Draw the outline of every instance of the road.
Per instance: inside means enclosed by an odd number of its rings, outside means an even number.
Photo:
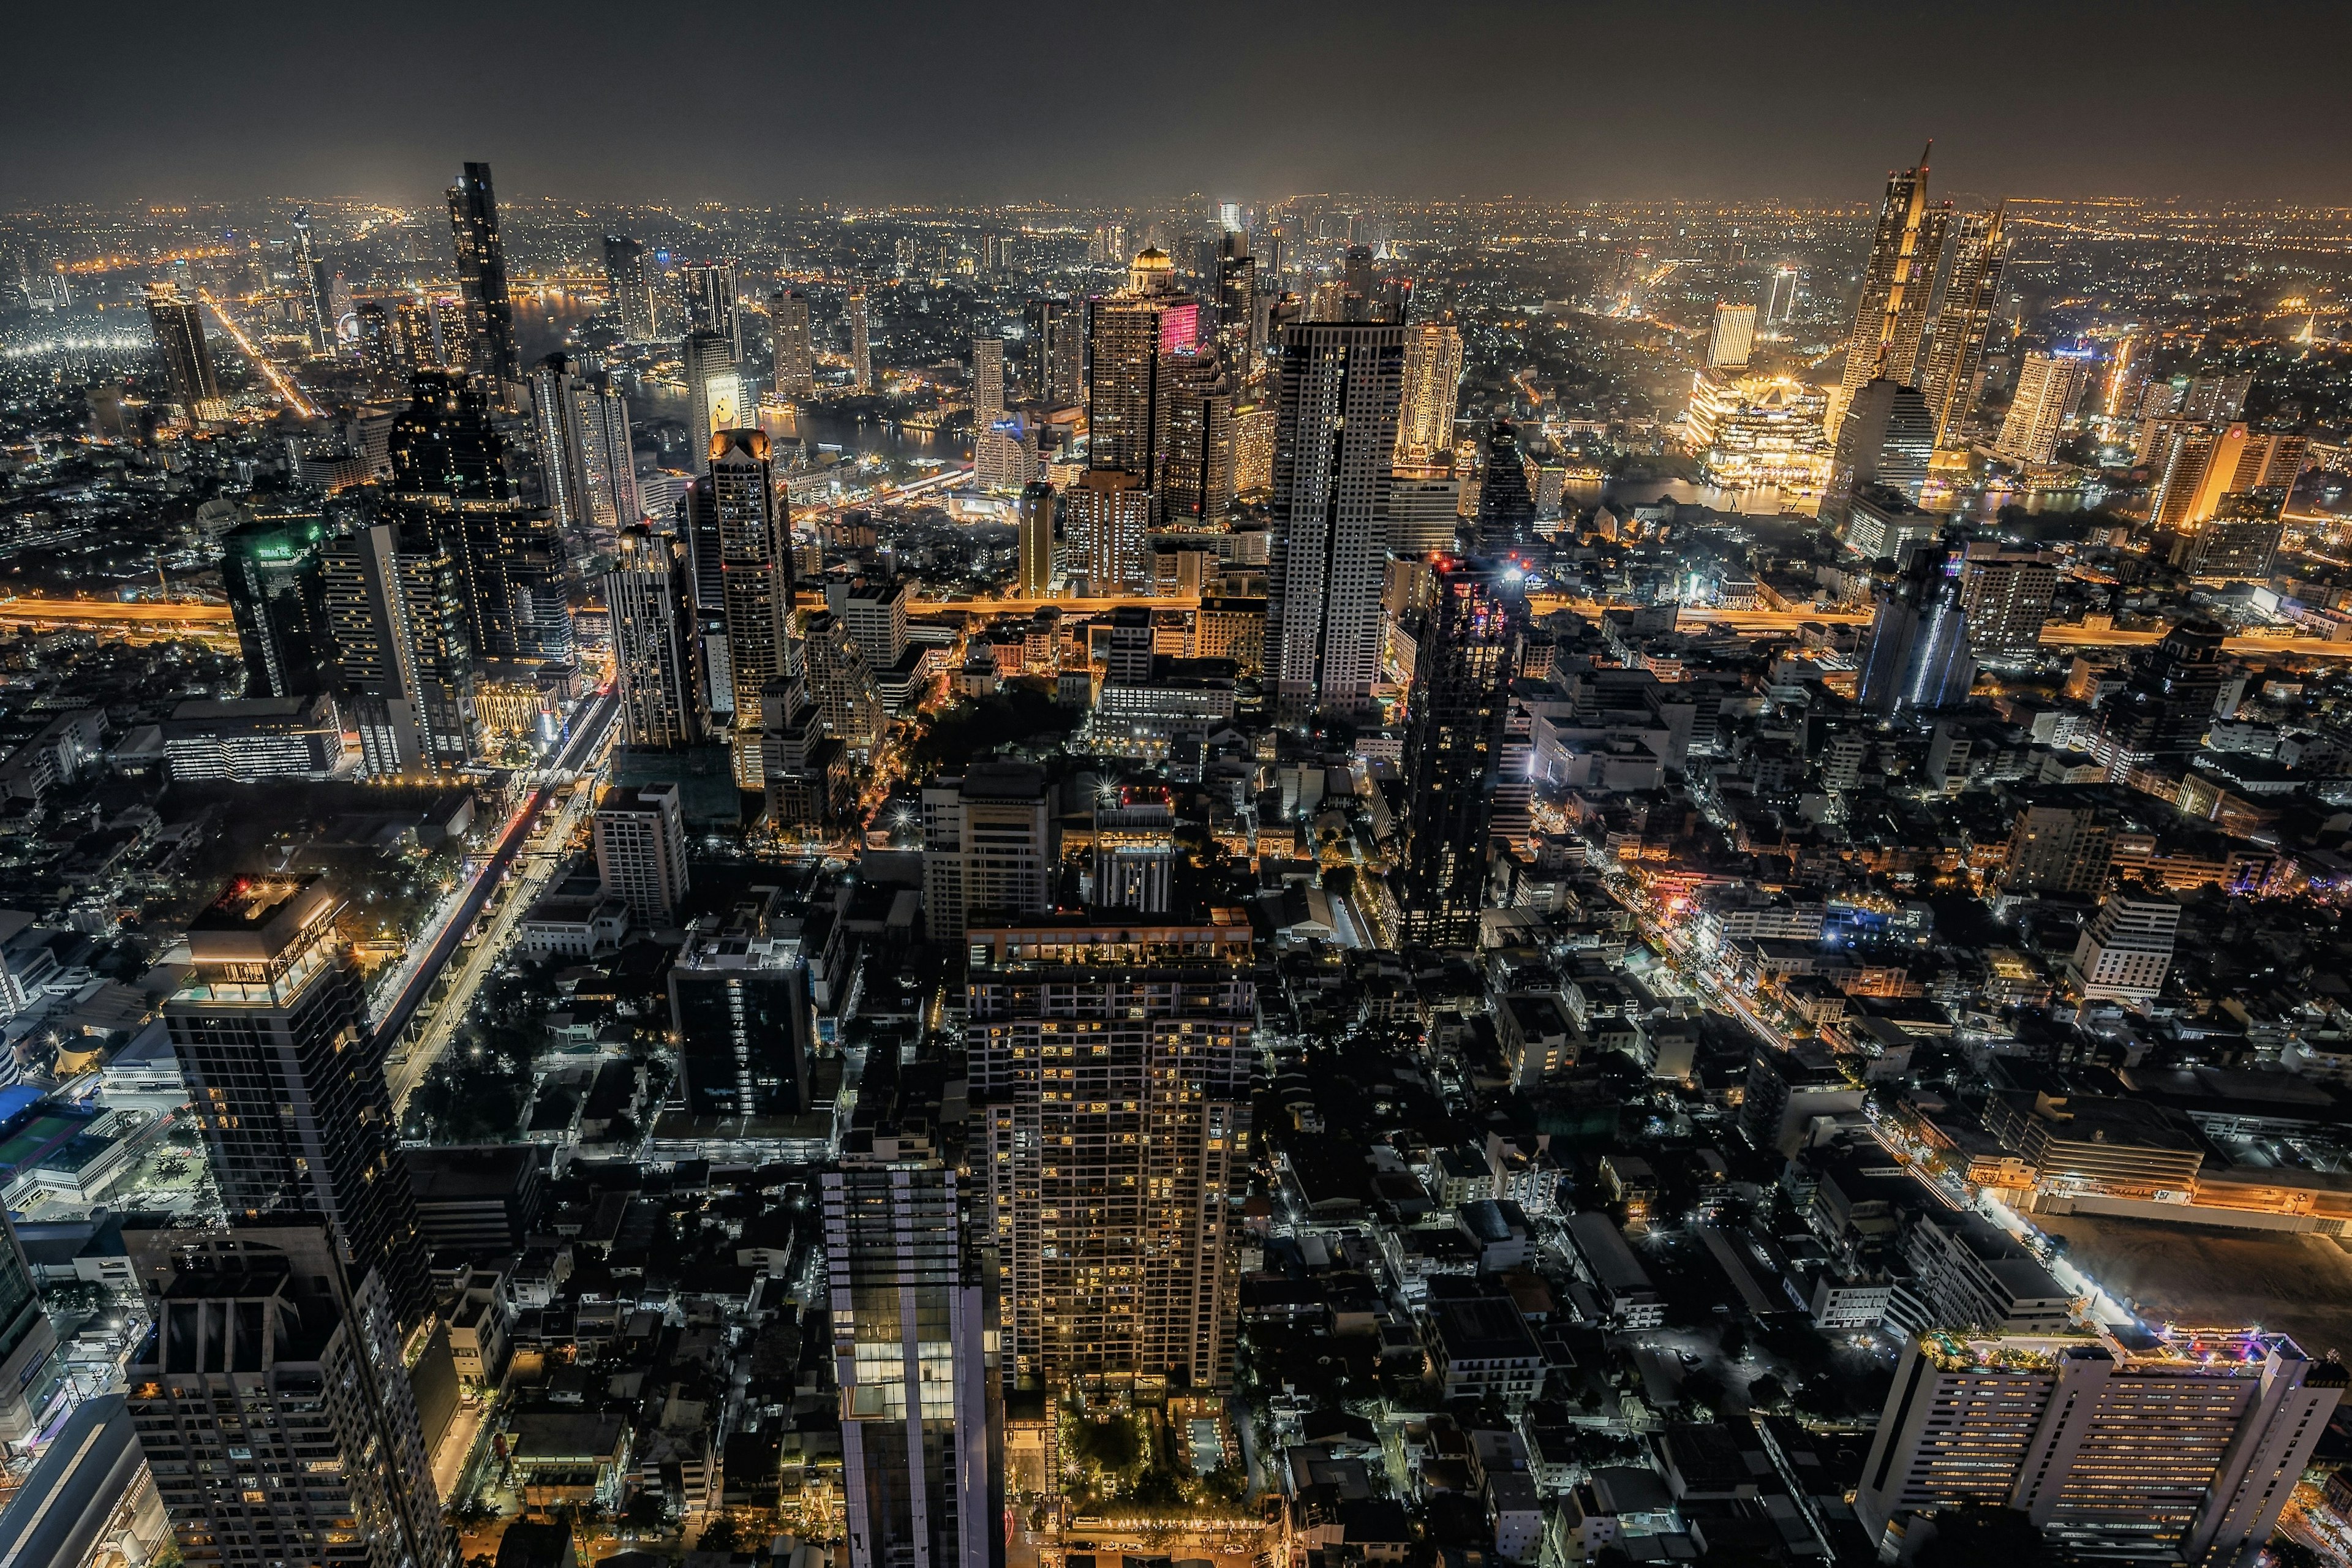
[[[2225,654],[2293,658],[2352,659],[2352,641],[2330,642],[2313,637],[2241,636],[2225,637],[2222,647]],[[2154,645],[2164,634],[2158,631],[2139,631],[2054,625],[2043,626],[2041,638],[2043,647],[2092,647],[2133,648]]]
[[[394,1049],[469,930],[499,885],[501,877],[539,823],[553,792],[545,782],[534,789],[509,820],[496,847],[475,873],[454,913],[415,973],[388,1006],[377,1027],[377,1041],[385,1051]],[[597,758],[614,731],[621,709],[617,694],[608,690],[591,698],[573,724],[572,737],[546,774],[569,774]],[[401,1110],[434,1058],[434,1052],[420,1047],[387,1074],[395,1110]],[[485,966],[480,961],[495,945],[485,939],[467,966],[477,985]],[[462,1005],[454,986],[444,1008],[445,1016],[462,1016]],[[510,900],[509,911],[520,903]]]

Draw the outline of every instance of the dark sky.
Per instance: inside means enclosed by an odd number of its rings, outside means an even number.
[[[2352,205],[2352,4],[1389,4],[1387,0],[1127,5],[866,3],[704,5],[675,0],[564,0],[564,4],[69,3],[15,7],[0,122],[0,201],[294,195],[431,200],[467,157],[491,161],[501,195],[556,194],[583,199],[1157,201],[1194,190],[1241,200],[1331,189],[1397,195],[1871,197],[1882,173],[1937,138],[1936,187],[1952,194],[2224,195]]]

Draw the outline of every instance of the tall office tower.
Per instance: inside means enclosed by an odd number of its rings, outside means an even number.
[[[1714,309],[1707,354],[1707,364],[1710,369],[1744,369],[1749,361],[1757,321],[1757,308],[1753,303],[1735,304],[1718,301]]]
[[[767,437],[757,430],[730,430],[711,438],[709,475],[717,532],[719,603],[724,618],[739,784],[760,789],[763,777],[759,759],[762,694],[768,682],[790,672],[793,586],[790,527],[785,507],[773,488]]]
[[[384,1076],[385,1040],[367,1022],[364,985],[335,927],[344,900],[318,876],[241,877],[186,929],[189,974],[163,1009],[175,1056],[185,1077],[223,1206],[233,1225],[304,1214],[325,1223],[353,1282],[375,1272],[399,1324],[412,1326],[430,1307],[430,1282],[405,1164],[396,1152],[399,1126]]]
[[[798,289],[780,290],[770,297],[769,308],[776,395],[793,403],[806,403],[814,397],[814,353],[808,297]]]
[[[1882,377],[1902,385],[1916,385],[1919,349],[1950,208],[1929,206],[1927,200],[1928,167],[1925,153],[1917,167],[1890,173],[1865,269],[1860,303],[1849,341],[1843,381],[1843,403],[1850,406],[1866,382]]]
[[[1165,791],[1122,789],[1116,805],[1096,804],[1093,826],[1092,896],[1088,902],[1094,907],[1131,909],[1148,914],[1168,914],[1175,850],[1173,810]]]
[[[1461,334],[1449,312],[1436,321],[1425,321],[1408,327],[1395,458],[1400,463],[1430,464],[1453,451],[1456,402],[1464,366],[1464,347]]]
[[[850,289],[847,299],[853,389],[859,394],[870,393],[874,387],[867,295],[865,287],[860,283]]]
[[[457,1542],[443,1519],[402,1343],[403,1317],[380,1277],[335,1259],[336,1238],[315,1226],[269,1223],[219,1230],[149,1230],[126,1234],[153,1326],[127,1367],[127,1408],[184,1560],[192,1563],[331,1563],[356,1568],[455,1568]]]
[[[1784,265],[1776,268],[1771,276],[1763,321],[1766,326],[1783,325],[1792,321],[1799,293],[1800,273],[1796,267]]]
[[[1167,369],[1166,423],[1160,456],[1160,477],[1155,495],[1160,519],[1163,523],[1200,525],[1219,522],[1231,511],[1236,494],[1233,383],[1214,349],[1205,348],[1194,355],[1171,355]]]
[[[59,1387],[63,1373],[55,1330],[43,1307],[32,1271],[12,1220],[0,1211],[0,1442],[13,1447],[34,1436]]]
[[[730,260],[685,264],[678,272],[686,310],[688,332],[709,332],[726,339],[736,363],[742,363],[745,346],[738,300],[736,267]]]
[[[2247,1563],[2269,1537],[2344,1392],[2347,1373],[2336,1362],[2313,1362],[2284,1334],[2169,1329],[2126,1344],[2106,1334],[2036,1337],[1923,1333],[1906,1346],[1864,1465],[1854,1512],[1874,1542],[1904,1515],[1974,1504],[2022,1510],[2057,1552],[2119,1562],[2216,1564]]]
[[[1475,947],[1485,896],[1496,791],[1503,770],[1510,683],[1517,674],[1527,627],[1525,602],[1493,563],[1464,563],[1437,568],[1425,606],[1413,620],[1415,656],[1402,766],[1409,801],[1400,898],[1407,942],[1443,948]]]
[[[1050,597],[1055,573],[1055,519],[1056,501],[1054,488],[1044,480],[1034,480],[1024,488],[1017,505],[1017,585],[1020,597],[1035,600]]]
[[[607,234],[603,238],[603,253],[608,298],[627,342],[646,342],[656,336],[653,294],[645,263],[646,248],[640,241],[625,237]]]
[[[530,386],[543,493],[561,529],[612,532],[638,521],[641,513],[626,398],[606,373],[585,373],[571,356],[560,353],[548,356],[532,369]]]
[[[1216,337],[1223,358],[1244,376],[1255,373],[1264,353],[1263,318],[1256,302],[1256,266],[1255,257],[1248,252],[1246,236],[1229,230],[1221,238],[1215,274]]]
[[[2015,465],[2046,464],[2053,458],[2064,421],[2070,416],[2084,387],[2089,362],[2080,354],[2036,352],[2026,353],[2012,400],[1993,448],[1996,456]]]
[[[2069,975],[2088,1000],[2151,1001],[2160,994],[2174,954],[2181,915],[2179,901],[2149,887],[2138,889],[2120,888],[2107,895],[2098,911],[2082,930],[2067,967]]]
[[[324,263],[314,248],[312,231],[307,207],[299,208],[292,224],[296,240],[296,268],[304,300],[310,351],[314,358],[331,353],[333,338],[333,319],[328,302],[329,289]]]
[[[163,363],[171,397],[194,421],[217,421],[227,417],[227,405],[221,395],[218,380],[204,331],[200,304],[185,298],[174,283],[149,284],[145,300],[152,332]]]
[[[1299,323],[1283,334],[1271,525],[1273,536],[1265,658],[1282,722],[1301,723],[1318,710],[1360,714],[1370,708],[1381,643],[1381,584],[1386,542],[1387,503],[1402,380],[1405,328],[1391,323]]]
[[[406,372],[444,368],[446,358],[430,303],[409,299],[399,303],[393,315],[393,334],[395,355],[402,368]]]
[[[396,496],[436,496],[461,501],[504,502],[514,500],[517,489],[509,468],[509,448],[492,416],[488,391],[461,372],[414,373],[409,382],[410,402],[394,419],[386,447],[391,471],[386,489]]]
[[[489,164],[467,162],[458,181],[447,193],[467,331],[468,368],[493,382],[503,399],[520,378],[520,367]]]
[[[843,743],[854,765],[862,768],[870,763],[887,730],[887,716],[868,658],[842,618],[829,611],[818,611],[807,616],[802,649],[808,692],[817,704],[828,731]]]
[[[712,448],[722,433],[750,427],[754,424],[742,377],[740,360],[725,334],[699,331],[688,332],[682,349],[683,373],[689,396],[688,436],[696,474],[708,473]]]
[[[1507,420],[1496,419],[1484,436],[1483,475],[1474,528],[1480,551],[1497,552],[1533,546],[1539,542],[1535,528],[1537,508],[1514,426]]]
[[[1915,551],[1906,574],[1879,597],[1858,683],[1856,699],[1863,710],[1883,716],[1906,710],[1930,711],[1956,706],[1966,700],[1976,672],[1959,588],[1960,562],[1940,548],[1924,547]]]
[[[1083,471],[1061,497],[1066,542],[1091,596],[1145,592],[1148,586],[1148,551],[1153,500],[1140,476],[1123,469],[1111,468]]]
[[[1853,500],[1873,488],[1889,489],[1915,505],[1922,494],[1934,447],[1934,421],[1924,395],[1912,387],[1882,377],[1864,384],[1856,395],[1838,429],[1821,515],[1834,526],[1844,521],[1844,512]]]
[[[1002,1568],[1004,1559],[1003,1377],[995,1344],[999,1305],[993,1250],[969,1222],[956,1154],[938,1142],[947,1128],[936,1068],[876,1060],[862,1083],[839,1160],[819,1176],[835,1377],[842,1394],[841,1442],[849,1568]]]
[[[678,498],[674,531],[682,546],[694,614],[695,636],[701,647],[699,665],[704,686],[704,703],[716,729],[732,726],[733,686],[730,672],[717,503],[710,478],[707,475],[693,481]]]
[[[986,761],[971,763],[961,777],[935,777],[922,787],[924,900],[928,933],[934,942],[952,942],[963,936],[969,919],[980,910],[1037,914],[1053,907],[1055,873],[1058,859],[1050,790],[1042,769],[1028,763]]]
[[[677,542],[640,523],[621,531],[614,564],[604,578],[604,595],[611,619],[616,679],[623,700],[629,745],[673,750],[701,742],[707,723],[691,596]]]
[[[1069,300],[1056,297],[1039,297],[1029,300],[1026,310],[1027,359],[1025,389],[1030,400],[1049,405],[1075,405],[1084,398],[1084,311]]]
[[[782,912],[772,889],[754,889],[754,896],[729,910],[718,930],[696,936],[669,970],[667,993],[687,1110],[694,1118],[788,1118],[808,1110],[807,1065],[814,1047],[814,1022],[807,968],[798,952],[798,931],[777,918]]]
[[[1058,1390],[1083,1379],[1166,1378],[1171,1386],[1216,1391],[1229,1384],[1235,1320],[1225,1242],[1248,1125],[1255,990],[1251,931],[1242,911],[1220,910],[1195,922],[1068,917],[975,921],[968,931],[967,1031],[971,1125],[985,1145],[969,1151],[969,1166],[987,1172],[987,1234],[994,1239],[1003,1287],[1000,1338],[1017,1384]]]
[[[296,697],[328,691],[335,683],[334,654],[328,629],[320,575],[322,528],[318,516],[287,516],[256,520],[236,528],[223,538],[222,579],[238,636],[247,697]]]
[[[1127,289],[1087,301],[1089,466],[1098,469],[1121,469],[1138,477],[1148,489],[1157,483],[1160,439],[1165,435],[1170,372],[1175,358],[1197,353],[1200,338],[1200,304],[1178,291],[1167,257],[1149,248],[1135,258]]]
[[[1936,323],[1926,374],[1920,384],[1935,423],[1937,442],[1944,446],[1956,426],[1963,426],[1978,394],[1986,344],[1998,304],[2009,243],[2003,230],[2005,203],[1989,214],[1969,214],[1960,216],[1954,240],[1953,262]]]
[[[593,810],[592,835],[596,864],[604,893],[628,902],[634,917],[641,925],[651,926],[674,921],[689,887],[680,795],[677,784],[666,784],[627,792],[618,788],[609,790]]]
[[[1969,542],[1961,567],[1961,606],[1966,615],[1972,652],[1979,658],[2026,658],[2039,652],[2041,631],[2047,621],[2060,573],[2053,558],[2038,552],[2006,553],[1996,541]]]

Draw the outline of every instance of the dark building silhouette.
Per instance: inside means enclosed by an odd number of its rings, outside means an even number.
[[[1436,569],[1430,603],[1415,625],[1416,658],[1402,763],[1406,805],[1405,846],[1398,900],[1407,942],[1449,947],[1475,945],[1486,891],[1488,847],[1504,745],[1509,688],[1517,669],[1526,631],[1525,602],[1517,586],[1494,563],[1450,561]]]
[[[247,673],[247,696],[282,698],[332,690],[336,683],[334,658],[327,630],[319,565],[323,523],[316,515],[263,518],[232,530],[223,540],[222,574]]]
[[[457,183],[449,187],[447,196],[467,338],[467,367],[497,384],[501,397],[520,380],[520,367],[489,164],[467,162]]]
[[[1478,547],[1484,552],[1497,553],[1538,542],[1534,526],[1537,510],[1513,425],[1499,418],[1491,425],[1484,439],[1486,463],[1475,521]]]
[[[1879,598],[1856,689],[1859,705],[1868,712],[1887,716],[1908,710],[1935,710],[1956,706],[1966,700],[1976,673],[1962,601],[1961,556],[1943,547],[1921,547],[1914,552],[1908,569]]]

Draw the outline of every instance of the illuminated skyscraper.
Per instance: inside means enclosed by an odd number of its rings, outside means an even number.
[[[1408,328],[1395,457],[1400,463],[1426,464],[1453,450],[1455,413],[1464,363],[1463,339],[1449,312],[1437,320],[1419,322]]]
[[[2021,466],[2051,462],[2063,426],[2085,387],[2089,367],[2087,355],[2036,352],[2026,353],[2019,376],[2016,391],[1992,450],[1998,458]]]
[[[1200,304],[1177,290],[1167,257],[1154,248],[1140,253],[1130,268],[1129,288],[1088,301],[1088,340],[1091,349],[1088,393],[1089,464],[1096,469],[1119,469],[1135,476],[1148,490],[1158,482],[1160,444],[1166,436],[1172,357],[1195,355],[1201,340]]]
[[[1041,297],[1030,300],[1027,306],[1027,334],[1026,390],[1031,400],[1050,405],[1076,405],[1085,397],[1084,367],[1084,313],[1067,299]]]
[[[1884,377],[1863,384],[1838,430],[1822,516],[1834,526],[1843,522],[1845,510],[1855,496],[1875,486],[1896,491],[1916,505],[1923,490],[1934,447],[1933,419],[1923,395],[1916,389]]]
[[[1066,542],[1087,579],[1087,592],[1094,595],[1144,591],[1148,588],[1148,548],[1153,500],[1139,477],[1121,468],[1095,468],[1084,472],[1061,496]]]
[[[685,299],[688,332],[709,332],[726,339],[737,364],[743,363],[744,342],[737,295],[736,268],[732,260],[686,264],[680,270],[680,286]]]
[[[1216,267],[1216,336],[1225,362],[1244,377],[1255,372],[1264,353],[1263,318],[1256,302],[1255,258],[1248,252],[1246,236],[1229,229],[1221,238]]]
[[[806,403],[814,398],[815,386],[814,345],[808,298],[803,290],[787,289],[771,296],[769,309],[777,395],[793,403]]]
[[[1961,560],[1942,549],[1924,545],[1915,551],[1902,580],[1880,595],[1858,680],[1857,701],[1864,711],[1878,715],[1952,708],[1966,700],[1976,673],[1962,601]]]
[[[1021,597],[1042,600],[1051,595],[1055,553],[1054,523],[1056,502],[1054,488],[1041,479],[1024,486],[1018,503],[1018,587]]]
[[[1459,948],[1475,946],[1486,893],[1496,790],[1502,772],[1510,683],[1516,678],[1526,629],[1524,600],[1512,581],[1492,563],[1460,562],[1437,568],[1431,600],[1413,628],[1415,657],[1402,766],[1408,809],[1398,904],[1404,919],[1403,940],[1412,944]]]
[[[1406,328],[1394,323],[1298,323],[1284,331],[1271,517],[1273,538],[1265,656],[1282,722],[1299,723],[1318,710],[1360,713],[1370,707],[1381,640],[1380,594],[1386,541],[1387,504],[1402,381]]]
[[[1948,444],[1948,433],[1965,420],[1977,394],[1987,341],[1998,301],[2009,243],[2002,227],[2005,207],[1998,207],[1990,214],[1967,214],[1958,220],[1953,264],[1933,335],[1928,368],[1921,387],[1933,418],[1937,445]]]
[[[1714,311],[1707,353],[1708,368],[1736,370],[1745,367],[1749,361],[1757,318],[1755,305],[1717,302]]]
[[[333,652],[329,637],[320,577],[320,521],[316,515],[289,515],[258,519],[231,531],[223,540],[222,578],[239,638],[248,697],[295,697],[327,691],[336,683]]]
[[[689,331],[683,345],[683,373],[687,384],[689,406],[688,435],[696,473],[707,472],[714,440],[723,432],[748,427],[754,423],[736,352],[726,334],[709,331]]]
[[[363,984],[336,925],[343,897],[317,876],[240,878],[186,929],[189,973],[163,1008],[174,1055],[184,1072],[221,1202],[232,1223],[294,1214],[315,1215],[328,1227],[353,1281],[375,1271],[401,1325],[414,1324],[430,1307],[430,1282],[405,1164],[397,1152],[398,1127],[383,1070],[386,1041],[368,1026]]]
[[[709,475],[716,521],[721,603],[724,616],[739,784],[749,789],[763,787],[760,739],[763,694],[770,681],[790,672],[793,583],[789,522],[773,487],[767,437],[757,430],[735,429],[711,438]]]
[[[185,298],[174,283],[149,284],[145,301],[152,334],[163,363],[171,397],[193,420],[217,421],[227,416],[227,405],[221,395],[215,371],[204,331],[200,304]]]
[[[393,335],[396,357],[405,371],[445,368],[446,357],[431,303],[421,300],[409,300],[399,302],[393,317]]]
[[[638,523],[621,531],[614,563],[604,578],[604,598],[611,618],[616,679],[622,696],[629,745],[673,750],[700,742],[707,722],[691,595],[677,542]]]
[[[869,393],[873,387],[870,333],[866,291],[862,284],[853,287],[847,298],[853,388],[859,394]]]
[[[986,1227],[1002,1271],[1002,1342],[1013,1382],[1057,1391],[1083,1378],[1153,1378],[1207,1393],[1229,1385],[1235,1316],[1225,1245],[1248,1125],[1255,990],[1251,927],[1240,910],[1215,910],[1204,921],[1150,920],[1129,911],[1114,921],[1054,916],[971,924],[968,931],[967,1044],[973,1170],[986,1173]]]
[[[468,341],[467,357],[468,369],[493,381],[503,399],[520,379],[520,366],[489,164],[470,162],[447,194]]]
[[[1213,524],[1227,517],[1236,493],[1233,386],[1216,348],[1205,345],[1198,353],[1170,355],[1164,369],[1166,420],[1160,448],[1159,482],[1154,500],[1162,523]]]
[[[973,339],[971,368],[975,483],[993,489],[1015,492],[1035,477],[1034,446],[1022,420],[1007,415],[1004,400],[1003,341],[991,333]]]
[[[1950,208],[1928,206],[1927,197],[1928,168],[1925,153],[1918,166],[1890,174],[1864,272],[1862,296],[1849,341],[1843,382],[1843,400],[1849,406],[1868,381],[1881,377],[1904,385],[1916,385],[1919,353],[1930,295]]]
[[[656,336],[656,327],[653,294],[646,267],[646,247],[640,242],[624,236],[607,235],[602,239],[608,298],[628,342],[647,342]]]

